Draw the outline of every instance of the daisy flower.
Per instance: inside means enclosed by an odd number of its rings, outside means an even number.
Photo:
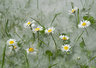
[[[84,20],[79,23],[81,24],[78,24],[78,27],[81,28],[85,28],[89,26],[91,24],[90,21],[85,20],[84,22]]]
[[[34,22],[36,21],[32,20],[34,21],[29,21],[23,25],[25,26],[23,27],[27,28],[34,27],[35,26]]]
[[[76,7],[75,7],[68,12],[72,14],[76,12],[78,8]]]
[[[62,45],[61,49],[64,53],[65,50],[66,52],[71,50],[68,50],[71,48],[70,45],[66,44],[64,45]]]
[[[8,47],[10,48],[10,52],[14,49],[16,53],[20,48],[16,45]]]
[[[35,33],[39,31],[42,31],[43,29],[43,27],[39,26],[37,26],[37,27],[33,29],[34,34]]]
[[[16,40],[14,39],[9,39],[7,42],[8,45],[16,45]]]
[[[28,54],[37,54],[37,50],[34,48],[27,48],[26,50]]]
[[[52,33],[53,33],[55,29],[54,27],[51,27],[47,29],[46,28],[45,33],[49,33],[47,34]]]
[[[68,40],[70,38],[68,36],[64,35],[60,35],[59,38],[61,38],[63,40]]]

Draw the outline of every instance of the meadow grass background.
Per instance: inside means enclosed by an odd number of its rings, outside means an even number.
[[[75,25],[76,21],[76,17],[74,15],[72,16],[67,12],[72,9],[71,2],[75,3],[74,4],[74,6],[78,7],[80,10],[80,20],[83,20],[83,16],[87,14],[88,12],[95,20],[96,18],[96,5],[95,7],[96,1],[94,0],[0,0],[0,65],[2,65],[2,59],[3,49],[8,39],[13,38],[19,41],[22,37],[23,40],[26,40],[26,43],[22,44],[24,49],[28,48],[29,45],[32,45],[32,34],[31,30],[27,29],[24,28],[23,25],[25,23],[29,20],[32,20],[31,17],[37,20],[43,25],[46,27],[50,26],[51,23],[55,15],[57,14],[57,15],[52,25],[53,26],[57,29],[53,35],[56,41],[59,48],[62,46],[61,40],[57,37],[59,37],[59,33],[65,33],[69,35],[70,35],[70,41],[71,41],[70,45],[72,46],[76,45],[72,51],[72,52],[70,55],[61,57],[61,56],[56,57],[55,61],[51,59],[50,65],[57,64],[51,68],[95,68],[96,68],[96,59],[94,59],[91,61],[90,61],[92,57],[96,56],[96,25],[95,27],[91,27],[91,26],[87,28],[88,33],[88,37],[85,31],[84,34],[82,36],[84,39],[85,45],[86,43],[85,49],[87,49],[87,51],[84,51],[79,45],[82,40],[82,38],[80,38],[78,42],[75,45],[74,40],[79,35],[80,35],[82,31],[82,29],[76,29]],[[49,66],[49,62],[48,58],[45,54],[46,50],[49,50],[53,52],[54,54],[54,44],[52,39],[50,40],[51,37],[47,35],[48,36],[43,36],[45,37],[40,39],[45,41],[44,42],[48,43],[49,41],[49,46],[44,45],[43,43],[41,47],[37,47],[38,51],[39,51],[38,56],[27,56],[29,63],[30,68],[48,68]],[[8,54],[8,46],[6,49],[6,54],[4,68],[27,68],[25,58],[23,54],[21,52],[23,51],[19,51],[18,54],[9,56],[11,55]],[[34,44],[34,46],[38,46],[37,45],[37,40]],[[80,60],[77,60],[77,57],[80,57]],[[45,38],[47,37],[47,39]],[[84,66],[85,64],[85,67]]]

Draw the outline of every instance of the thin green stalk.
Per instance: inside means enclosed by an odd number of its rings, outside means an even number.
[[[50,60],[50,56],[48,56],[49,62],[49,67],[51,65]]]
[[[81,3],[83,8],[84,8],[84,6],[82,0],[80,0]]]
[[[37,32],[38,44],[39,42],[39,32]]]
[[[27,67],[28,68],[29,68],[29,62],[27,57],[27,53],[24,54],[24,55],[26,59]]]
[[[84,32],[83,30],[82,32],[76,40],[76,43],[78,41]]]
[[[32,32],[33,40],[33,44],[35,40],[35,33]],[[31,31],[32,29],[32,27],[30,26]]]
[[[90,62],[96,58],[96,56],[95,56],[91,58],[90,61]]]
[[[54,66],[58,64],[59,63],[56,63],[52,65],[47,68],[52,68]],[[65,68],[65,67],[64,66],[64,68]]]
[[[80,35],[78,36],[80,37],[75,37],[77,38],[73,41],[77,41],[73,44],[75,45],[72,47],[73,51],[74,54],[74,49],[78,41],[81,37],[84,32],[83,30]]]
[[[7,32],[9,32],[8,27],[9,20],[7,19],[5,26],[5,32],[7,36],[7,37],[11,37],[11,35]]]
[[[33,42],[35,41],[35,33],[32,33],[34,41]]]
[[[76,14],[75,12],[76,24],[77,29],[78,27],[78,23]]]
[[[47,46],[48,46],[44,41],[40,40],[41,42]]]
[[[25,8],[31,7],[30,6],[31,0],[28,0],[25,6]]]
[[[2,63],[1,68],[5,67],[4,66],[5,61],[5,57],[6,47],[6,43],[3,51]]]
[[[56,50],[57,50],[57,45],[55,40],[51,32],[51,36],[54,42]]]
[[[77,14],[78,18],[77,16],[78,24],[79,24],[80,20],[79,19],[79,10],[78,8]],[[77,25],[77,26],[78,26],[78,25]]]
[[[87,29],[85,27],[85,30],[88,36],[89,36]]]
[[[31,17],[31,19],[35,20],[37,24],[38,24],[44,28],[45,28],[39,21]]]
[[[61,11],[60,13],[56,13],[52,20],[51,24],[49,25],[52,25],[55,20],[57,16],[61,14]]]
[[[84,5],[86,7],[88,3],[89,0],[85,1],[87,0],[85,0]]]
[[[15,34],[24,42],[25,42],[19,35],[15,30]]]
[[[74,8],[74,4],[75,3],[71,2],[72,10]]]
[[[37,9],[39,9],[39,0],[37,0]]]

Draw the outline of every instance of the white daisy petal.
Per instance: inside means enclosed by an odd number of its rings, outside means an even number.
[[[81,28],[85,28],[91,25],[90,21],[85,20],[84,22],[84,20],[79,23],[81,24],[78,24],[78,27]]]
[[[35,26],[34,22],[36,21],[32,20],[34,21],[29,21],[26,23],[24,23],[24,27],[27,28],[33,27],[32,28]]]
[[[7,41],[7,45],[16,45],[16,40],[14,39],[10,39]]]
[[[64,53],[65,50],[66,52],[71,50],[68,50],[72,47],[71,46],[67,44],[63,45],[62,45],[61,49]]]
[[[37,49],[33,48],[27,48],[26,51],[28,54],[35,55],[37,54]]]
[[[33,32],[35,33],[39,31],[42,31],[43,29],[43,27],[39,26],[35,27],[37,28],[33,28]]]
[[[64,35],[60,35],[59,38],[61,38],[63,40],[68,40],[70,38],[68,36]]]
[[[55,28],[53,27],[51,27],[47,29],[46,28],[45,33],[49,33],[47,34],[51,33],[54,33]]]

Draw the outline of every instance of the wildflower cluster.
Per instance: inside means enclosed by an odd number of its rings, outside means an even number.
[[[47,27],[47,28],[39,24],[36,24],[37,21],[33,20],[32,21],[28,21],[25,23],[24,24],[24,28],[27,29],[31,30],[31,31],[33,34],[31,41],[34,41],[30,44],[32,45],[31,47],[29,43],[26,47],[27,48],[20,47],[18,44],[19,41],[15,40],[17,39],[11,39],[7,40],[7,44],[9,49],[10,49],[10,52],[14,51],[17,52],[22,49],[24,49],[25,50],[27,54],[32,55],[38,55],[39,49],[38,47],[42,45],[42,44],[50,46],[45,42],[46,35],[48,35],[48,37],[51,36],[50,42],[52,39],[52,43],[53,42],[55,46],[55,50],[53,51],[57,52],[53,54],[56,54],[59,49],[60,49],[60,52],[61,50],[64,55],[64,52],[67,53],[71,51],[72,46],[70,38],[71,37],[67,34],[61,33],[63,34],[57,33],[59,34],[58,38],[61,42],[62,40],[62,43],[60,47],[59,46],[56,41],[55,37],[54,36],[56,30],[57,29],[52,26],[53,27]],[[83,20],[79,21],[78,19],[76,26],[77,26],[77,30],[79,28],[84,28],[84,29],[91,25],[91,22],[87,20]],[[75,15],[76,12],[80,10],[77,10],[80,8],[75,7],[74,9],[73,7],[71,11],[69,11],[70,14]],[[36,41],[37,45],[38,46],[33,46],[33,45]],[[26,42],[27,41],[24,41],[24,45]],[[77,43],[77,41],[75,42],[74,40],[74,43]],[[53,53],[49,52],[51,53],[51,57]],[[83,34],[80,34],[79,39],[80,37],[80,36]],[[49,58],[50,58],[50,54],[48,53],[49,54]],[[43,40],[41,40],[42,37]],[[22,41],[22,40],[23,39],[19,40]],[[79,56],[78,59],[80,59]],[[50,43],[49,41],[48,43]]]

